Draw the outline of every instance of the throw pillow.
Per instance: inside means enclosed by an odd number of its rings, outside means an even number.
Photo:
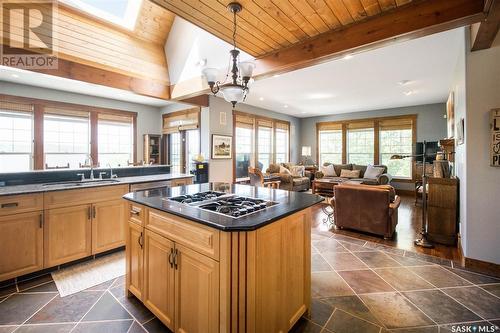
[[[337,177],[337,175],[335,171],[334,165],[332,164],[325,166],[321,166],[321,171],[325,177]]]
[[[341,178],[359,178],[360,172],[360,170],[354,170],[342,169],[340,175]]]
[[[284,174],[291,175],[291,174],[290,170],[289,170],[283,166],[280,165],[279,169],[279,173],[282,174]]]
[[[371,179],[376,179],[383,173],[384,169],[385,168],[380,167],[376,167],[372,165],[368,165],[368,166],[364,174],[364,178]]]
[[[303,166],[293,166],[290,171],[291,171],[293,177],[304,177],[305,171],[305,167]]]

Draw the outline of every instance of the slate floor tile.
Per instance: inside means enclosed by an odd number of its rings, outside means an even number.
[[[438,333],[439,331],[439,327],[437,326],[429,326],[429,327],[409,328],[402,329],[386,330],[382,330],[382,332],[380,333]]]
[[[31,316],[38,310],[53,298],[57,294],[42,293],[44,294],[16,294],[12,295],[0,304],[0,325],[4,325],[21,324]]]
[[[76,322],[79,321],[98,299],[102,294],[104,292],[93,291],[95,292],[82,292],[64,297],[58,296],[45,306],[29,320],[29,323],[72,322]],[[43,294],[35,294],[38,295],[45,295]]]
[[[26,291],[27,289],[31,289],[34,287],[46,284],[53,281],[51,276],[50,274],[46,274],[46,275],[41,276],[28,280],[21,282],[18,283],[18,284],[19,291]]]
[[[429,290],[427,291],[422,291],[404,292],[403,294],[414,304],[437,323],[439,324],[443,324],[481,320],[481,318],[439,290]]]
[[[395,268],[384,268],[374,269],[377,274],[385,281],[390,285],[397,290],[402,291],[415,290],[428,289],[432,289],[435,287],[430,284],[406,268],[404,267],[397,267]]]
[[[133,296],[129,297],[124,296],[123,298],[117,299],[132,315],[138,322],[142,324],[154,318],[154,316],[138,299]]]
[[[14,332],[19,333],[68,333],[72,330],[75,325],[76,324],[72,323],[70,324],[58,324],[36,325],[24,325],[20,327]]]
[[[328,271],[332,271],[331,267],[320,254],[312,254],[311,259],[311,272]]]
[[[457,288],[443,289],[442,291],[453,298],[464,306],[480,316],[484,319],[496,319],[500,318],[500,299],[477,287],[466,287],[462,288]]]
[[[145,329],[136,321],[135,320],[130,328],[128,333],[147,333]]]
[[[36,293],[49,292],[53,292],[57,293],[59,291],[58,290],[54,282],[49,282],[36,286],[32,287],[21,292],[26,293]]]
[[[155,318],[153,320],[149,321],[143,325],[147,332],[152,333],[172,333],[159,319]]]
[[[389,292],[394,290],[391,286],[384,281],[371,270],[356,270],[354,271],[344,271],[338,272],[340,275],[354,291],[358,294],[372,293],[381,292]]]
[[[322,327],[303,318],[301,318],[292,328],[289,333],[317,333],[324,332],[323,330],[322,332]]]
[[[79,323],[76,327],[72,332],[73,333],[127,333],[133,322],[133,320],[126,320],[122,321],[115,321],[101,322],[87,323],[83,322]]]
[[[451,267],[451,261],[447,259],[445,259],[438,257],[432,256],[414,252],[411,252],[407,251],[406,253],[405,251],[405,256],[417,259],[431,263],[447,266]]]
[[[81,321],[91,321],[108,320],[129,319],[133,319],[130,315],[125,309],[109,292],[105,292],[105,293],[99,300],[85,316]]]
[[[347,284],[343,280],[337,273],[332,271],[333,272],[317,272],[311,274],[311,293],[313,298],[351,295],[354,294]]]
[[[362,246],[351,243],[344,241],[339,241],[340,244],[348,250],[352,252],[361,252],[370,251],[370,249]]]
[[[330,305],[334,308],[342,310],[355,316],[359,317],[368,321],[375,324],[380,325],[380,322],[373,315],[365,304],[361,300],[357,295],[353,295],[351,296],[339,296],[322,299],[322,301]]]
[[[0,287],[0,297],[3,297],[11,294],[17,292],[16,285],[10,285],[6,286]]]
[[[121,298],[126,296],[126,292],[125,287],[126,289],[125,285],[121,285],[119,286],[113,287],[108,290],[117,298]]]
[[[338,234],[333,234],[332,238],[337,240],[342,241],[348,242],[352,244],[363,246],[364,246],[365,243],[367,243],[366,241],[355,238],[350,237]]]
[[[497,295],[495,296],[500,297],[500,284],[495,284],[491,285],[484,285],[480,287],[486,290],[492,294]]]
[[[481,285],[481,284],[485,284],[500,283],[500,279],[484,275],[466,271],[465,270],[449,268],[450,267],[445,267],[445,269],[449,270],[449,271],[454,273],[474,284]]]
[[[111,279],[95,286],[90,287],[85,290],[87,291],[104,291],[108,289],[115,281],[115,279]]]
[[[409,267],[410,270],[438,288],[451,287],[471,285],[469,284],[471,283],[454,274],[450,272],[444,268],[440,266],[424,266],[422,267]]]
[[[389,254],[389,256],[403,266],[417,266],[432,265],[436,265],[433,263],[419,260],[414,258],[403,256]]]
[[[312,241],[312,245],[321,253],[327,252],[348,252],[340,243],[333,239],[324,239],[326,240]]]
[[[380,331],[380,327],[366,321],[353,316],[341,310],[336,310],[328,322],[326,328],[336,333],[349,333],[354,332],[373,333],[377,333]]]
[[[352,254],[350,253],[344,253],[327,251],[322,253],[322,255],[327,262],[336,270],[346,270],[365,269],[368,267],[361,261]]]
[[[357,252],[355,255],[369,267],[371,268],[394,267],[400,266],[400,264],[382,252],[376,251],[378,252]]]
[[[310,320],[315,323],[321,326],[324,326],[330,317],[333,312],[334,308],[330,305],[318,299],[312,299],[311,306],[311,316]]]
[[[394,293],[389,293],[366,295],[362,295],[361,298],[372,312],[380,321],[383,325],[389,329],[436,325],[435,323],[406,299],[395,291]]]
[[[0,333],[10,333],[14,331],[18,326],[0,326]]]

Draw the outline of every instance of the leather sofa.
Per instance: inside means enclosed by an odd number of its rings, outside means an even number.
[[[281,181],[280,185],[280,189],[292,191],[306,191],[310,189],[310,184],[311,175],[309,171],[305,171],[304,176],[302,177],[295,177],[290,174],[286,173],[280,173],[280,165],[284,167],[289,170],[294,166],[289,163],[283,163],[281,164],[270,164],[268,170],[267,168],[266,173],[279,176]]]
[[[339,184],[346,180],[351,180],[360,182],[366,185],[383,185],[390,184],[392,177],[391,175],[387,173],[387,166],[383,165],[374,165],[374,167],[380,167],[384,168],[383,173],[375,179],[368,178],[364,178],[364,174],[368,166],[361,165],[351,164],[334,164],[335,174],[340,175],[342,169],[353,170],[360,170],[359,178],[350,179],[338,177],[328,177],[324,176],[323,172],[319,171],[315,173],[315,179],[326,178],[331,178],[337,180]],[[324,167],[332,164],[330,163],[324,163]]]
[[[334,196],[331,201],[334,211],[334,223],[337,228],[346,228],[374,234],[382,236],[387,239],[393,236],[398,220],[398,209],[400,205],[400,197],[396,195],[393,187],[388,185],[376,186],[357,184],[341,184],[334,187]]]

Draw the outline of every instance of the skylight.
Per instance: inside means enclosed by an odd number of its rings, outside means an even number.
[[[64,0],[63,2],[84,12],[128,29],[133,30],[142,4],[142,0]]]

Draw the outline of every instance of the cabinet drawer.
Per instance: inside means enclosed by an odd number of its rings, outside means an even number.
[[[128,193],[128,185],[115,185],[111,186],[95,187],[90,188],[58,191],[52,192],[48,192],[44,194],[44,203],[45,209],[57,208],[62,207],[94,203],[119,199],[125,194]]]
[[[39,194],[18,195],[8,196],[0,196],[0,216],[27,212],[41,210],[43,209],[43,194],[41,193]]]
[[[219,241],[220,231],[212,228],[197,224],[193,222],[174,215],[154,210],[149,210],[148,217],[146,223],[146,228],[170,239],[186,246],[198,252],[217,260],[219,259]]]
[[[131,203],[129,203],[127,207],[128,207],[128,211],[127,212],[129,221],[130,221],[139,225],[144,226],[144,222],[146,213],[146,208],[143,206]]]
[[[168,181],[157,181],[155,182],[149,182],[145,183],[131,184],[130,187],[130,191],[132,192],[142,190],[158,188],[165,187],[170,187],[172,182]]]

